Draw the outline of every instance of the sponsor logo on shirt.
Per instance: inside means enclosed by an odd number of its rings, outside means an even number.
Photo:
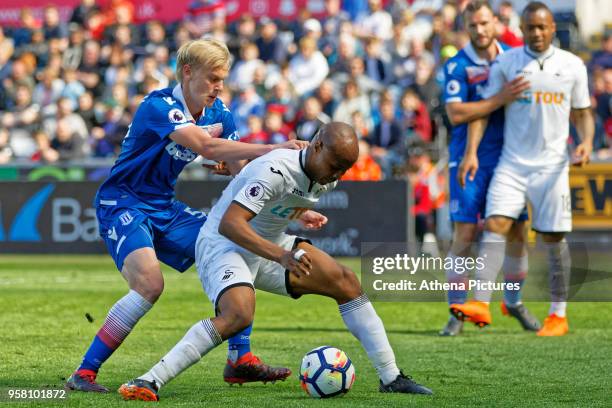
[[[185,147],[177,144],[176,142],[170,142],[165,148],[166,151],[173,159],[182,161],[189,162],[193,161],[197,156],[197,154]]]
[[[563,92],[532,91],[525,91],[521,97],[517,99],[517,102],[524,104],[531,104],[533,103],[543,105],[561,105],[564,101],[565,97]]]
[[[466,72],[469,84],[474,84],[482,82],[487,80],[489,76],[489,67],[475,66],[466,67]]]

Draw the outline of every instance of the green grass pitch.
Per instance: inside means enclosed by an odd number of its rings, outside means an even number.
[[[376,303],[375,307],[385,323],[400,368],[435,391],[434,397],[380,394],[376,375],[359,343],[346,331],[333,300],[309,295],[297,301],[259,292],[252,342],[254,351],[267,362],[290,367],[294,373],[286,382],[228,387],[221,378],[227,348],[220,347],[161,390],[161,406],[252,407],[348,406],[353,407],[406,406],[498,406],[601,407],[610,405],[610,374],[612,370],[612,303],[574,303],[569,305],[570,335],[560,338],[538,338],[521,330],[516,322],[502,316],[495,305],[492,326],[483,330],[468,326],[464,335],[457,338],[439,338],[436,333],[448,316],[444,303]],[[2,256],[0,263],[0,392],[0,405],[5,402],[8,388],[59,387],[77,365],[112,304],[126,292],[127,286],[107,256]],[[99,381],[114,390],[123,382],[146,371],[181,338],[185,331],[197,320],[211,316],[212,308],[202,290],[195,271],[191,269],[183,275],[165,269],[165,292],[155,307],[138,325],[122,346],[101,369]],[[299,387],[297,373],[303,353],[325,343],[345,350],[356,366],[356,383],[344,398],[325,401],[310,399]],[[123,402],[115,392],[108,394],[70,394],[67,400],[35,402],[26,405],[113,407],[142,406],[135,402]],[[548,303],[529,303],[530,309],[543,319]],[[357,271],[358,260],[342,260]],[[87,312],[95,319],[92,324],[85,318]]]

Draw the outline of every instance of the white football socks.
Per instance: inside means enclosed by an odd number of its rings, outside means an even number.
[[[399,374],[399,370],[395,362],[395,358],[394,353],[389,343],[382,321],[376,313],[371,303],[365,294],[360,296],[346,303],[339,305],[340,312],[345,324],[349,330],[360,342],[364,348],[371,362],[375,368],[383,384],[388,384],[395,380]]]
[[[484,268],[480,270],[476,268],[475,276],[476,280],[483,282],[495,282],[498,274],[503,265],[505,254],[505,248],[506,236],[488,231],[484,231],[481,241],[479,251],[479,258],[484,259]],[[491,299],[493,291],[489,289],[476,289],[474,292],[474,299],[478,301],[489,303]]]
[[[549,271],[549,284],[551,296],[551,305],[549,310],[549,314],[555,314],[560,317],[565,317],[566,313],[567,300],[569,288],[569,281],[571,265],[571,257],[567,241],[564,239],[557,243],[546,243]]]
[[[180,341],[149,371],[137,378],[152,382],[155,381],[156,385],[160,388],[188,368],[200,360],[201,358],[218,345],[222,343],[222,339],[211,320],[209,319],[200,321],[191,327]]]

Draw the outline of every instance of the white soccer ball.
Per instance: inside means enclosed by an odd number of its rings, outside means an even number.
[[[316,398],[328,398],[343,395],[349,391],[353,384],[355,379],[355,368],[348,356],[342,350],[329,346],[322,346],[312,350],[306,354],[302,360],[299,379],[302,387],[309,396]]]

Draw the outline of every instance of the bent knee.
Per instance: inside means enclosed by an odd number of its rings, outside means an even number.
[[[164,288],[164,283],[163,279],[154,279],[150,280],[140,280],[137,284],[133,285],[132,289],[136,290],[141,296],[151,303],[155,303],[159,298],[163,292]]]
[[[335,280],[336,284],[336,293],[334,297],[337,301],[344,302],[351,300],[361,295],[362,292],[360,283],[356,275],[352,270],[347,267],[340,265],[340,269],[338,272],[338,279]]]

